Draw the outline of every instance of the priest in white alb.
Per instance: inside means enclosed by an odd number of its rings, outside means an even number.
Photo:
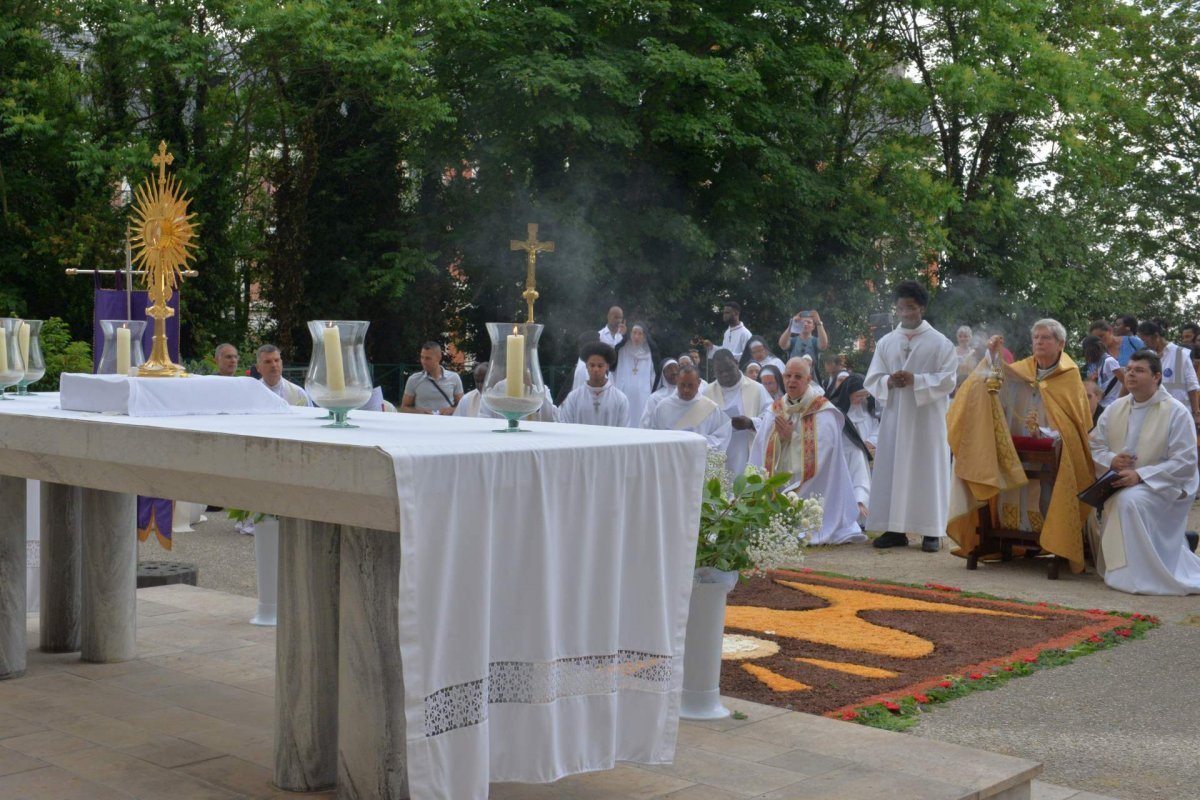
[[[733,433],[726,450],[726,466],[731,476],[735,477],[741,474],[749,460],[750,450],[755,438],[761,415],[770,408],[772,400],[770,395],[761,384],[743,375],[739,368],[737,360],[729,350],[718,349],[712,359],[716,380],[703,389],[703,394],[719,406],[731,422]]]
[[[928,302],[928,292],[916,281],[903,281],[895,289],[895,308],[901,324],[879,340],[863,385],[883,408],[877,439],[871,487],[871,501],[866,523],[867,530],[883,532],[872,544],[881,548],[908,545],[908,533],[922,536],[922,551],[937,552],[946,533],[951,485],[951,462],[947,434],[946,416],[950,393],[955,389],[957,362],[954,344],[923,319]]]
[[[749,463],[765,469],[769,475],[789,472],[791,479],[786,489],[794,489],[802,498],[821,497],[824,511],[821,529],[810,537],[809,544],[839,544],[865,541],[866,537],[857,523],[858,509],[851,479],[843,453],[842,414],[811,382],[811,362],[801,358],[792,358],[787,362],[784,373],[784,394],[761,416]]]
[[[724,453],[733,432],[729,418],[713,401],[699,393],[700,379],[697,368],[689,365],[678,369],[675,393],[661,400],[651,409],[643,427],[648,429],[689,431],[705,437],[710,450]]]
[[[1126,592],[1153,595],[1183,595],[1200,593],[1200,559],[1187,545],[1185,537],[1186,520],[1197,490],[1197,456],[1195,424],[1190,410],[1162,388],[1162,365],[1158,355],[1149,350],[1134,352],[1125,368],[1125,384],[1130,393],[1111,404],[1100,417],[1088,440],[1097,475],[1112,470],[1121,476],[1114,485],[1120,487],[1104,505],[1099,531],[1099,546],[1093,545],[1097,568],[1108,586]]]

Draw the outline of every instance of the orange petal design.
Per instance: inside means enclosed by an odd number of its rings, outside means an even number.
[[[811,690],[811,686],[785,677],[767,668],[751,663],[742,663],[741,668],[746,671],[775,692],[782,692],[805,691]]]
[[[819,597],[830,603],[829,607],[796,611],[771,609],[751,606],[728,606],[726,612],[726,627],[754,631],[772,630],[779,636],[834,646],[842,649],[910,659],[925,657],[934,651],[933,642],[908,633],[868,622],[857,615],[861,612],[874,610],[893,611],[916,611],[1036,619],[1042,619],[1038,616],[932,602],[894,595],[777,580],[779,585]]]
[[[899,677],[899,673],[884,669],[850,663],[830,661],[820,659],[804,657],[794,657],[795,661],[809,664],[826,669],[833,670],[861,677],[883,679]]]

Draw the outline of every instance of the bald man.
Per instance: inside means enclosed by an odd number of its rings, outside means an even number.
[[[598,331],[599,336],[601,341],[615,348],[623,339],[626,332],[623,309],[614,305],[608,309],[606,326]]]
[[[792,476],[786,489],[794,489],[803,498],[822,497],[824,514],[821,529],[810,534],[809,544],[837,544],[863,542],[867,538],[857,522],[859,511],[854,493],[854,487],[843,452],[843,415],[812,383],[811,361],[801,358],[792,358],[787,362],[783,376],[785,391],[759,419],[758,430],[750,455],[750,463],[765,469],[769,475],[787,473]]]

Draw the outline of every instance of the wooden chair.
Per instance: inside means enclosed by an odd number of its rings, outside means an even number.
[[[1040,548],[1040,534],[1035,532],[993,525],[991,503],[979,508],[978,543],[967,557],[967,569],[976,570],[981,556],[999,553],[1001,562],[1012,561],[1014,547]],[[1014,437],[1013,442],[1027,478],[1040,480],[1045,485],[1053,486],[1061,454],[1061,442],[1057,440],[1025,437]],[[1059,556],[1050,556],[1047,575],[1050,580],[1058,580],[1060,567],[1067,560]],[[1037,555],[1026,551],[1026,558]]]

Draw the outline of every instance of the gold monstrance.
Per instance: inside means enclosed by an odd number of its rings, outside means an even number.
[[[154,319],[151,355],[138,371],[140,377],[176,377],[188,375],[182,367],[171,362],[168,352],[165,322],[175,311],[166,304],[182,280],[184,267],[195,257],[195,232],[188,206],[190,202],[175,176],[167,176],[165,170],[173,161],[165,141],[161,141],[156,155],[152,157],[152,164],[158,168],[157,184],[149,177],[136,189],[136,202],[133,211],[135,262],[143,270],[145,287],[153,304],[147,308],[147,314]]]
[[[517,251],[524,250],[527,254],[527,275],[526,288],[522,295],[527,303],[527,323],[531,324],[535,323],[534,314],[534,301],[540,296],[536,290],[536,264],[538,252],[554,252],[556,245],[552,242],[539,242],[537,238],[538,225],[530,222],[527,226],[527,240],[510,240],[510,251]]]

